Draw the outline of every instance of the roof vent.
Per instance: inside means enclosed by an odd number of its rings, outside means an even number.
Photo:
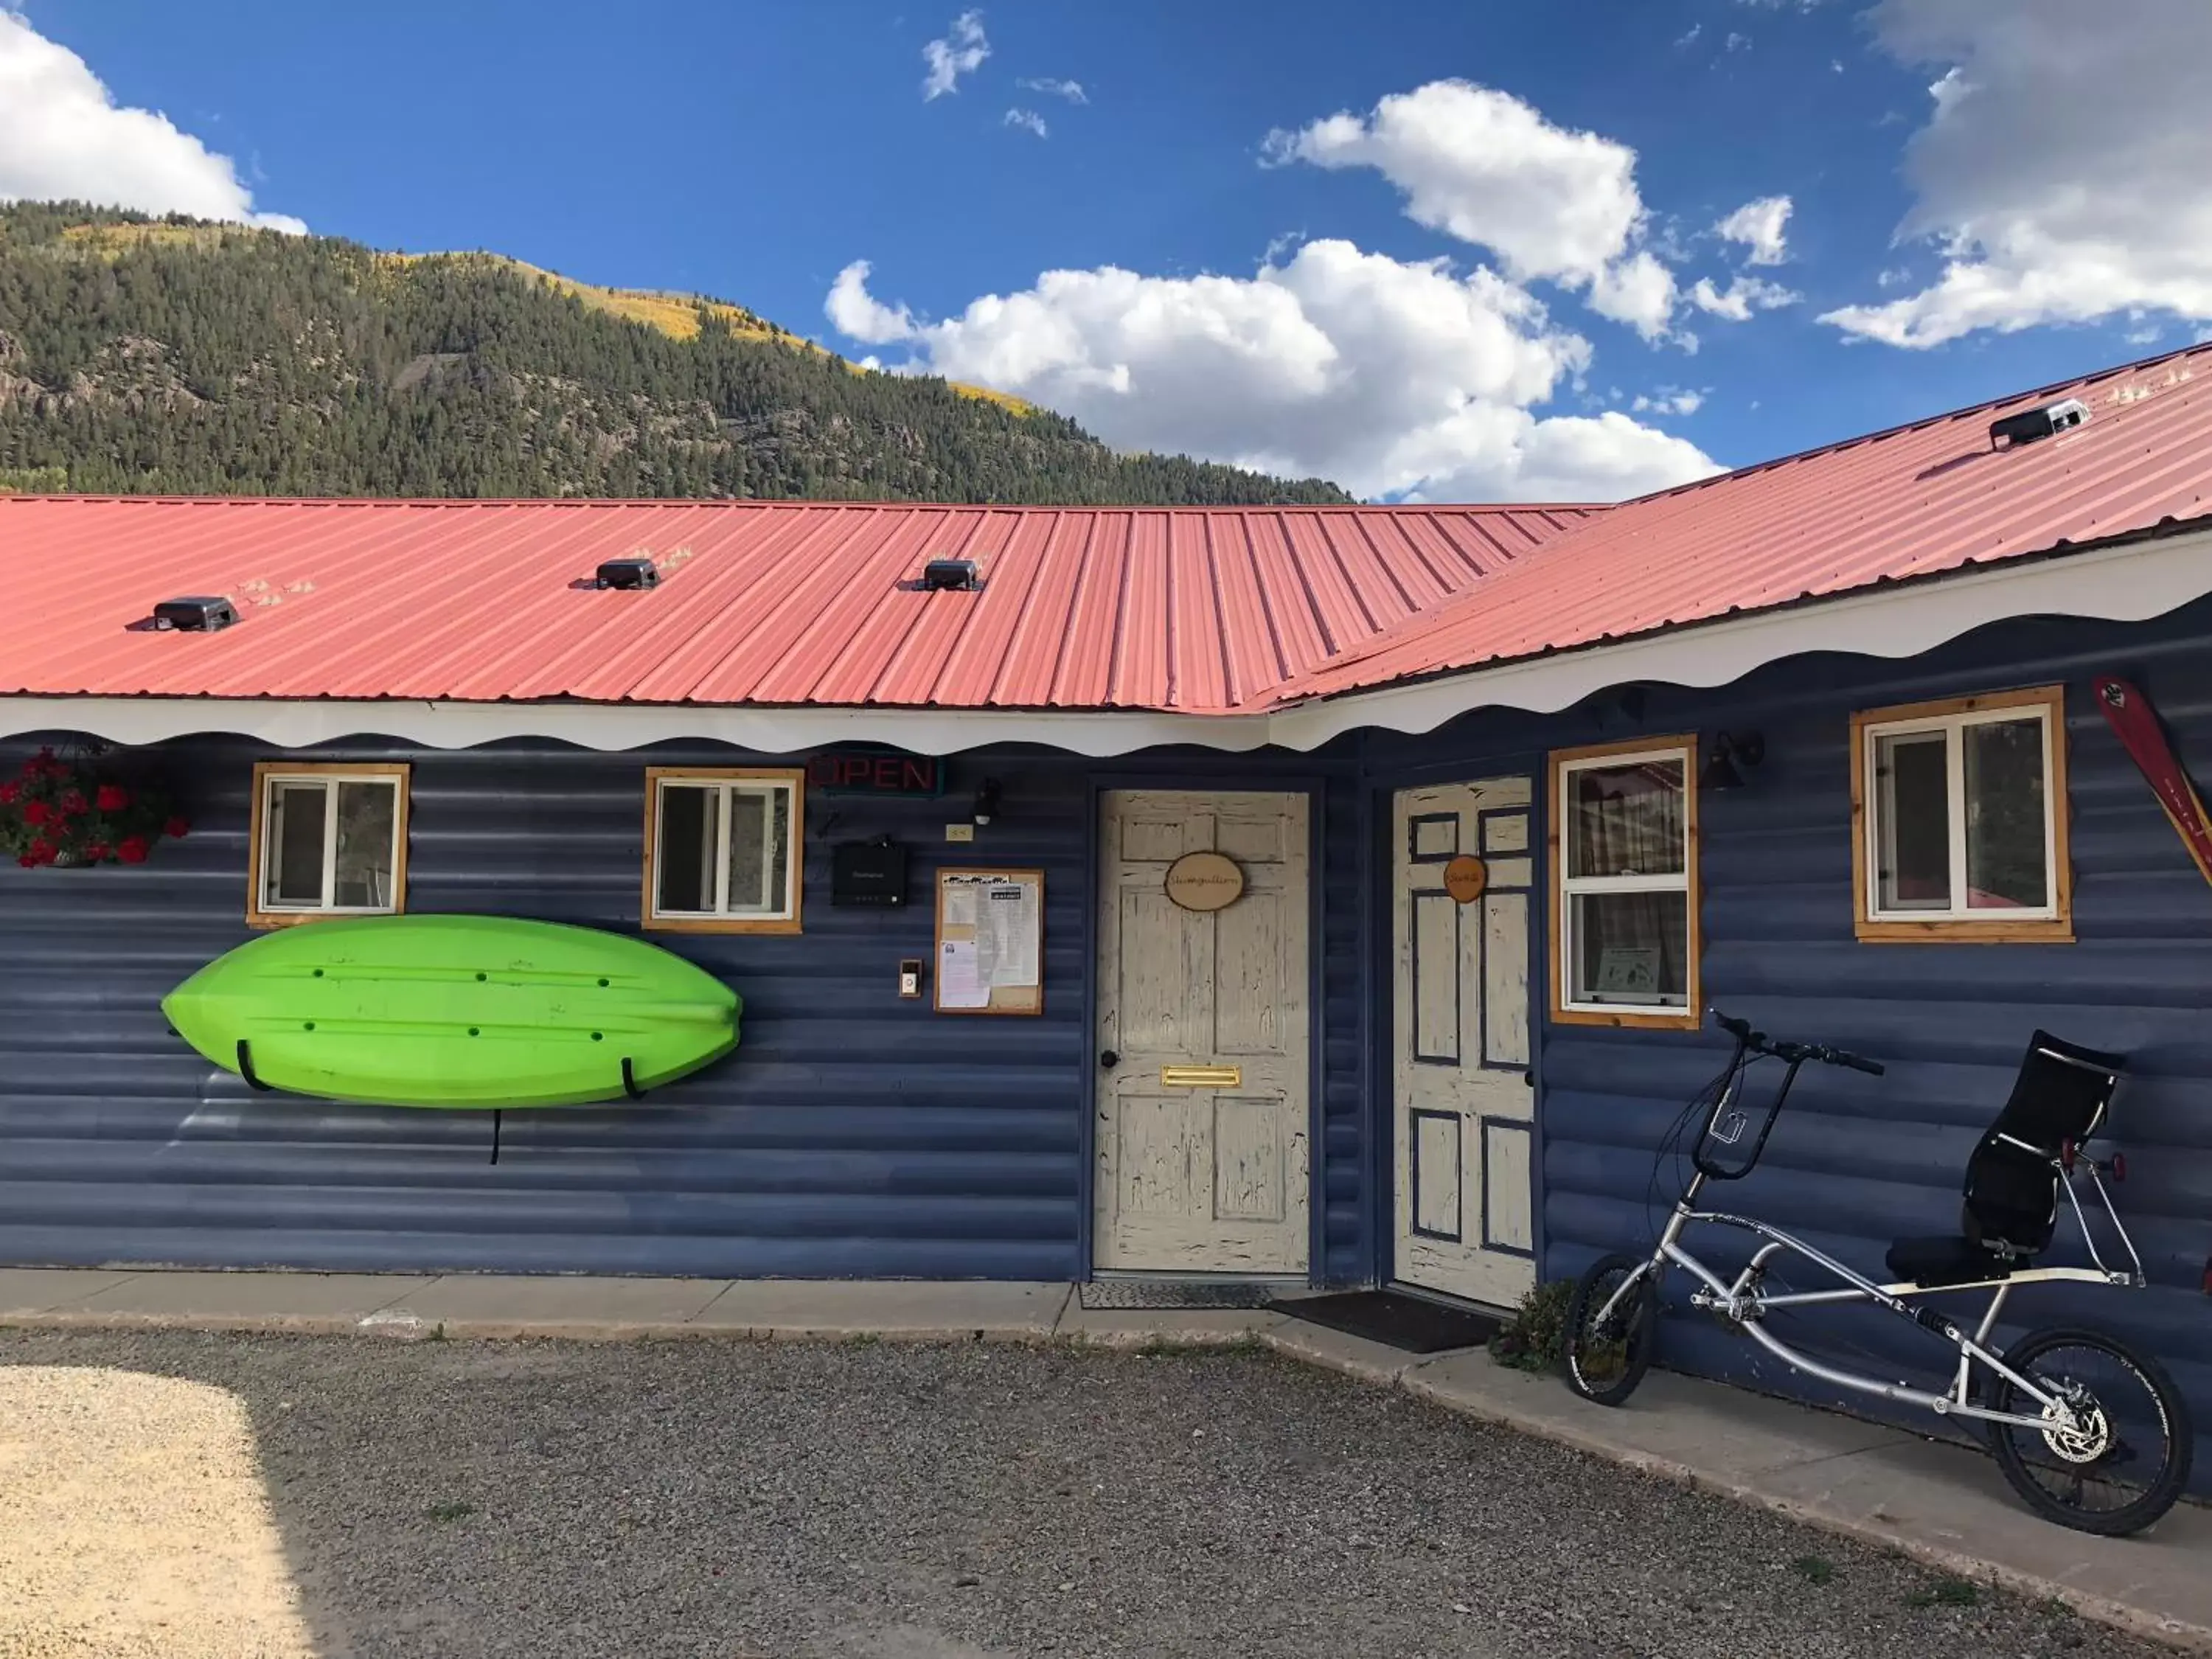
[[[650,589],[657,586],[660,576],[653,561],[650,557],[632,556],[605,561],[597,567],[594,584],[600,589]]]
[[[2080,399],[2068,398],[2001,418],[1992,422],[1988,431],[1993,450],[2002,439],[2010,447],[2057,434],[2086,422],[2090,416],[2090,409]]]
[[[151,615],[155,629],[163,631],[215,632],[236,623],[239,619],[237,610],[228,598],[216,596],[188,596],[159,602]]]
[[[976,567],[974,562],[964,558],[933,559],[926,563],[922,573],[921,585],[924,591],[970,591],[978,587]]]

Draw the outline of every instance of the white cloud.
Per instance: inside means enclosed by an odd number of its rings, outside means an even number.
[[[1531,106],[1510,94],[1455,79],[1383,97],[1365,119],[1346,111],[1267,137],[1261,155],[1270,165],[1297,161],[1328,168],[1373,167],[1403,192],[1406,213],[1419,223],[1494,252],[1512,279],[1549,279],[1571,289],[1589,289],[1592,308],[1655,339],[1663,333],[1675,300],[1674,278],[1643,244],[1649,220],[1634,178],[1636,151],[1616,140],[1554,125]]]
[[[1731,31],[1726,37],[1724,50],[1729,53],[1746,52],[1751,49],[1752,40],[1748,35]]]
[[[21,14],[0,9],[0,200],[73,198],[154,213],[177,212],[303,234],[307,227],[295,216],[258,212],[230,158],[214,153],[156,111],[117,106],[107,88],[75,52],[39,34]]]
[[[1755,310],[1772,310],[1796,303],[1803,297],[1798,293],[1759,277],[1746,275],[1734,278],[1725,290],[1718,289],[1710,278],[1699,278],[1690,291],[1690,300],[1702,310],[1729,321],[1741,322],[1748,320]]]
[[[913,319],[905,307],[885,307],[869,295],[865,285],[872,267],[867,260],[854,260],[840,270],[825,301],[824,313],[834,326],[847,337],[871,344],[882,344],[909,338],[915,332]]]
[[[1748,202],[1716,222],[1712,230],[1723,239],[1745,245],[1749,249],[1746,262],[1752,265],[1771,265],[1783,263],[1787,257],[1785,224],[1793,210],[1792,199],[1786,194],[1763,198]]]
[[[1040,92],[1061,98],[1071,104],[1084,105],[1089,102],[1085,91],[1080,83],[1073,80],[1048,77],[1022,77],[1016,83],[1019,88]]]
[[[878,331],[906,326],[915,351],[912,367],[1016,393],[1068,415],[1120,448],[1188,453],[1281,473],[1330,477],[1364,497],[1412,494],[1425,499],[1615,499],[1714,471],[1698,447],[1620,415],[1540,417],[1533,411],[1589,365],[1589,343],[1556,324],[1528,289],[1484,267],[1462,275],[1443,260],[1403,262],[1327,238],[1306,242],[1252,276],[1152,277],[1115,267],[1046,272],[1022,292],[981,296],[943,321],[922,324],[867,295],[865,264],[849,265],[831,293],[829,312]]]
[[[957,90],[958,78],[976,70],[991,53],[980,9],[969,9],[959,14],[951,22],[945,36],[927,41],[921,52],[928,71],[921,86],[925,102]]]
[[[1638,394],[1632,401],[1631,407],[1636,412],[1650,412],[1667,415],[1685,416],[1694,414],[1705,401],[1706,392],[1697,389],[1661,386],[1652,394]]]
[[[1042,139],[1049,137],[1048,125],[1042,115],[1035,111],[1020,107],[1010,107],[1005,113],[1002,125],[1027,131]]]
[[[1687,31],[1675,40],[1674,44],[1679,48],[1686,48],[1694,44],[1702,33],[1702,23],[1693,23]]]
[[[1674,275],[1649,251],[1640,251],[1601,269],[1591,282],[1589,297],[1589,307],[1601,315],[1634,327],[1644,338],[1654,340],[1665,336],[1678,298]]]
[[[1846,306],[1821,319],[1851,334],[1902,347],[1929,348],[1982,329],[2007,332],[2043,325],[2087,322],[2135,309],[2212,319],[2212,6],[2191,3],[2097,8],[2062,0],[1882,0],[1871,15],[1877,41],[1900,63],[1936,69],[1928,121],[1909,142],[1905,170],[1916,199],[1899,236],[1932,242],[1943,254],[1942,271],[1929,286],[1887,302]]]

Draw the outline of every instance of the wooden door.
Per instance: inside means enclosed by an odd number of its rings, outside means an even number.
[[[1309,1261],[1310,1012],[1308,801],[1304,793],[1125,790],[1103,800],[1094,1259],[1102,1270],[1302,1274]],[[1165,876],[1176,858],[1202,849],[1227,854],[1243,872],[1243,894],[1216,911],[1185,910],[1168,898]]]
[[[1395,1277],[1401,1282],[1494,1305],[1510,1305],[1534,1284],[1534,1094],[1529,1070],[1530,780],[1509,777],[1398,791],[1393,812]]]

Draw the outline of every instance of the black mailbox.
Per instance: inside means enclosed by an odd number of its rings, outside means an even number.
[[[908,848],[886,836],[870,841],[838,843],[832,850],[830,902],[836,906],[902,906],[906,901]]]

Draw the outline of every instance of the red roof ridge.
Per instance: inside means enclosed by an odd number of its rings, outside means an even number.
[[[0,505],[32,502],[200,507],[321,507],[461,509],[525,507],[567,509],[743,508],[795,511],[868,510],[1034,514],[1097,513],[1168,513],[1221,516],[1256,513],[1346,514],[1426,517],[1444,514],[1602,514],[1619,503],[1577,501],[1172,503],[993,502],[805,498],[696,497],[398,497],[0,491]]]
[[[1275,689],[1279,702],[1321,696],[1598,645],[1881,585],[2198,526],[2212,516],[2212,396],[2168,396],[2189,389],[2212,394],[2212,380],[2183,366],[2212,359],[2208,341],[1640,496],[1565,529],[1490,580],[1407,617]],[[2087,422],[2051,437],[1998,451],[1980,431],[1960,450],[1951,430],[2007,409],[2095,392],[2111,387]],[[1977,461],[2009,469],[2001,481]]]
[[[2175,360],[2212,354],[2212,341],[2202,341],[2104,369],[2095,370],[2033,389],[1997,397],[1940,413],[1917,417],[1877,431],[1833,440],[1796,452],[1741,465],[1615,503],[1620,507],[1685,495],[1735,479],[1801,463],[1826,455],[2021,404],[2033,404],[2061,392],[2086,389],[2108,380]]]

